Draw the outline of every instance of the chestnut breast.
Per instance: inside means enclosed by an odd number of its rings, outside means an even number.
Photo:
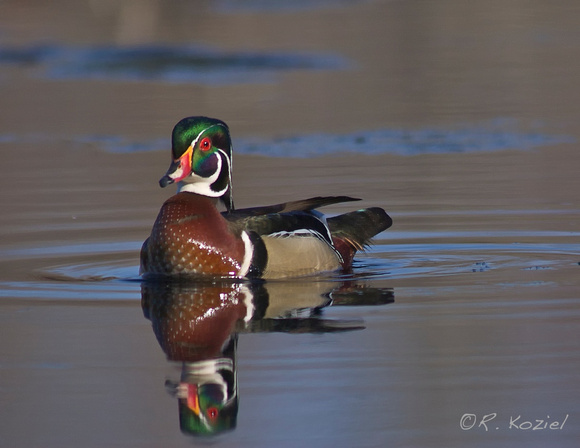
[[[233,234],[228,227],[227,222],[219,212],[211,198],[183,191],[168,199],[163,205],[156,220],[150,237],[146,243],[145,251],[147,272],[172,275],[183,274],[227,276],[238,276],[244,257],[244,244],[240,237]]]

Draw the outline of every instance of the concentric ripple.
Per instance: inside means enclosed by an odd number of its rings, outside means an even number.
[[[515,232],[511,231],[485,232],[403,232],[390,231],[380,234],[371,248],[356,258],[352,274],[323,276],[323,281],[378,281],[396,284],[401,282],[405,285],[421,284],[437,281],[452,285],[459,282],[489,281],[489,275],[495,276],[495,284],[507,284],[508,280],[515,284],[544,284],[548,282],[558,282],[557,275],[561,270],[580,269],[580,243],[567,243],[578,239],[580,232]],[[64,245],[33,249],[24,249],[8,254],[15,259],[37,261],[44,257],[50,260],[62,260],[63,262],[45,266],[34,272],[34,282],[6,282],[0,285],[0,297],[12,297],[32,299],[99,301],[138,300],[140,296],[140,280],[138,272],[138,253],[140,242],[128,241],[123,243],[111,243]],[[504,241],[530,238],[539,241],[521,243]],[[489,242],[474,242],[485,238]]]

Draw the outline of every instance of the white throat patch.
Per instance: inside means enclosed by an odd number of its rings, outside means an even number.
[[[223,164],[221,156],[216,154],[217,160],[217,169],[210,177],[203,177],[192,172],[190,175],[178,183],[178,192],[186,191],[210,197],[221,197],[227,190],[228,186],[218,192],[211,189],[211,185],[217,180],[221,172],[222,166]],[[223,153],[224,152],[218,149],[219,152]]]

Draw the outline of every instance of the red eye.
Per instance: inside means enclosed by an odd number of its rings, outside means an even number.
[[[216,407],[211,407],[207,409],[207,416],[209,417],[210,421],[214,421],[218,418],[219,412]]]
[[[202,151],[209,151],[211,148],[211,142],[210,138],[206,137],[201,140],[199,147]]]

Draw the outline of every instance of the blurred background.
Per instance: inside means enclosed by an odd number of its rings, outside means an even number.
[[[396,222],[359,260],[351,281],[373,291],[394,291],[394,304],[328,307],[327,316],[355,320],[366,329],[338,334],[241,334],[238,343],[240,406],[236,431],[212,442],[219,446],[463,446],[574,446],[578,439],[578,321],[580,114],[580,4],[574,0],[529,0],[470,2],[455,0],[261,0],[169,1],[141,0],[23,1],[0,1],[0,262],[0,322],[5,336],[0,343],[0,446],[180,446],[192,443],[179,433],[176,399],[165,392],[164,379],[175,374],[150,327],[157,317],[139,305],[143,295],[138,281],[138,252],[163,201],[172,193],[157,186],[169,163],[170,131],[186,115],[208,115],[228,122],[234,142],[234,189],[237,207],[268,204],[315,195],[349,195],[363,198],[361,206],[382,206]],[[506,430],[510,415],[526,414],[527,419],[569,420],[561,430],[530,433]],[[498,412],[497,431],[460,428],[465,413],[481,417]],[[319,307],[318,285],[301,307]],[[332,215],[352,207],[338,204],[325,210]],[[283,289],[281,297],[298,297],[293,286]]]
[[[553,126],[570,125],[578,111],[578,92],[574,85],[578,68],[572,55],[578,50],[577,7],[573,1],[556,1],[548,7],[541,1],[490,2],[475,4],[453,1],[322,1],[284,3],[272,1],[170,1],[141,0],[117,2],[106,1],[58,2],[2,2],[2,127],[13,132],[31,132],[25,124],[34,121],[36,132],[56,134],[69,132],[119,134],[135,137],[164,137],[179,116],[200,113],[220,116],[240,134],[292,135],[315,131],[348,132],[369,129],[482,122],[499,118],[517,118],[524,124],[538,119]],[[27,95],[11,84],[17,76]]]

